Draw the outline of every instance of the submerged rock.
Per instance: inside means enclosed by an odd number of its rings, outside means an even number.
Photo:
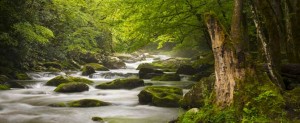
[[[157,70],[150,68],[141,68],[139,72],[139,78],[142,79],[150,79],[154,77],[163,75],[165,73],[163,71]]]
[[[96,86],[96,88],[101,89],[132,89],[137,87],[144,86],[144,81],[142,79],[130,78],[125,78],[123,79],[117,79],[111,82],[103,83]]]
[[[176,74],[182,74],[189,75],[193,75],[197,73],[197,70],[190,65],[182,65],[177,69]]]
[[[78,100],[69,102],[63,102],[51,104],[48,106],[55,107],[94,107],[107,106],[112,104],[110,103],[94,99],[80,99],[82,100]]]
[[[80,92],[87,91],[89,90],[89,86],[86,84],[78,82],[70,82],[72,83],[67,83],[61,84],[53,91],[58,92],[62,92],[66,93],[75,92]]]
[[[178,107],[179,105],[179,101],[182,97],[183,93],[182,89],[174,87],[158,86],[150,86],[148,87],[147,87],[138,94],[140,104],[150,104],[155,106],[164,107]]]
[[[85,76],[92,75],[90,74],[96,73],[94,68],[90,66],[84,66],[84,68],[82,70],[82,75]]]
[[[45,84],[48,86],[57,86],[63,83],[78,82],[80,82],[88,84],[92,84],[93,82],[93,81],[83,78],[78,77],[66,76],[60,75],[62,76],[58,76],[50,80]]]
[[[92,120],[98,122],[103,123],[104,122],[103,118],[99,117],[92,117]]]
[[[177,74],[165,74],[163,75],[154,77],[150,80],[155,81],[180,81],[181,79],[179,75]]]
[[[201,81],[196,83],[189,92],[186,93],[183,98],[180,102],[180,106],[185,109],[195,108],[204,106],[205,97],[206,99],[210,94],[212,91],[215,79],[215,76],[211,76],[209,77],[203,78]]]

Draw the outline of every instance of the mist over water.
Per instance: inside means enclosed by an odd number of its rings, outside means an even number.
[[[90,91],[74,93],[57,93],[53,91],[55,87],[44,85],[47,81],[59,75],[67,75],[63,72],[59,73],[39,72],[27,73],[34,79],[29,81],[17,81],[21,84],[26,85],[27,89],[15,89],[4,91],[0,91],[0,123],[95,123],[91,119],[92,117],[97,116],[104,118],[105,121],[111,123],[165,123],[173,119],[176,119],[180,111],[178,108],[165,108],[139,104],[137,94],[145,87],[141,87],[130,90],[121,89],[115,90],[109,90],[95,89],[94,86],[100,83],[108,82],[117,78],[121,78],[133,76],[138,76],[138,70],[134,70],[142,63],[150,63],[154,61],[152,57],[145,60],[134,63],[126,63],[127,67],[126,69],[119,69],[107,71],[98,71],[91,76],[81,76],[81,72],[73,71],[75,72],[68,72],[68,75],[86,78],[95,81],[94,85],[90,86]],[[49,107],[48,105],[53,103],[71,101],[81,99],[96,99],[112,103],[113,105],[109,106],[85,108],[74,108],[62,107],[64,108]],[[145,80],[146,83],[154,83],[154,87],[156,85],[184,87],[192,83],[193,82],[152,82],[149,80]],[[160,55],[154,57],[160,57],[160,59],[167,59],[167,56]],[[185,93],[188,90],[184,90]]]

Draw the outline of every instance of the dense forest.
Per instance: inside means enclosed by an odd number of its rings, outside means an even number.
[[[176,107],[176,111],[184,109],[183,113],[178,113],[176,118],[148,121],[153,122],[169,121],[173,123],[194,123],[211,122],[215,123],[232,122],[300,122],[300,32],[300,0],[0,0],[0,91],[0,95],[6,91],[13,91],[20,86],[26,90],[26,81],[34,80],[33,73],[46,72],[54,76],[46,81],[41,81],[47,86],[57,86],[54,92],[80,92],[89,90],[94,83],[99,84],[94,87],[100,89],[132,89],[143,86],[138,95],[138,104],[146,104],[159,107]],[[113,101],[103,102],[88,102],[96,100],[80,100],[69,102],[65,104],[54,102],[44,104],[51,107],[85,107],[115,105]],[[105,73],[105,75],[122,76],[104,84],[94,79],[97,75],[104,76],[103,72],[98,71],[129,70],[131,63],[142,63],[136,68],[138,73]],[[172,87],[161,86],[157,81],[182,81],[183,85]],[[0,121],[9,123],[17,121],[5,119],[6,113],[1,113],[2,107],[0,99]],[[91,121],[104,121],[99,117],[93,117]],[[42,120],[31,120],[23,122],[46,122]],[[157,54],[171,57],[165,60]],[[153,61],[145,63],[150,57]],[[184,76],[189,78],[185,84]]]

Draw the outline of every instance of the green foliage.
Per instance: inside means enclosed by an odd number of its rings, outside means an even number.
[[[0,84],[0,90],[10,90],[10,87],[8,85]]]

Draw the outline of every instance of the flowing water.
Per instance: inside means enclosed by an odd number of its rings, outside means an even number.
[[[104,118],[105,121],[109,123],[165,123],[176,118],[182,111],[178,108],[170,108],[158,107],[147,105],[139,105],[137,94],[145,87],[141,87],[130,90],[125,90],[121,89],[115,90],[109,90],[95,89],[93,86],[97,84],[110,81],[118,78],[122,78],[132,76],[137,76],[138,71],[134,69],[140,64],[153,62],[153,58],[147,58],[146,60],[133,63],[126,63],[128,69],[120,69],[103,72],[99,71],[91,76],[87,77],[83,77],[94,81],[96,83],[91,86],[89,91],[76,93],[57,93],[53,91],[56,87],[48,86],[44,86],[45,83],[56,76],[68,74],[72,76],[78,76],[82,77],[80,72],[52,73],[47,72],[31,73],[27,73],[34,79],[29,81],[19,81],[20,84],[26,85],[27,89],[14,89],[6,91],[0,91],[0,123],[95,123],[91,119],[92,117],[97,116]],[[113,105],[109,106],[85,108],[72,108],[66,107],[62,108],[50,107],[47,105],[54,103],[76,100],[81,99],[96,99],[112,103]],[[149,80],[145,80],[146,83],[153,83],[155,85],[171,86],[180,87],[184,87],[192,83],[187,81],[169,82],[154,82]],[[166,60],[169,57],[163,56],[155,56]],[[187,93],[187,90],[183,91]]]

